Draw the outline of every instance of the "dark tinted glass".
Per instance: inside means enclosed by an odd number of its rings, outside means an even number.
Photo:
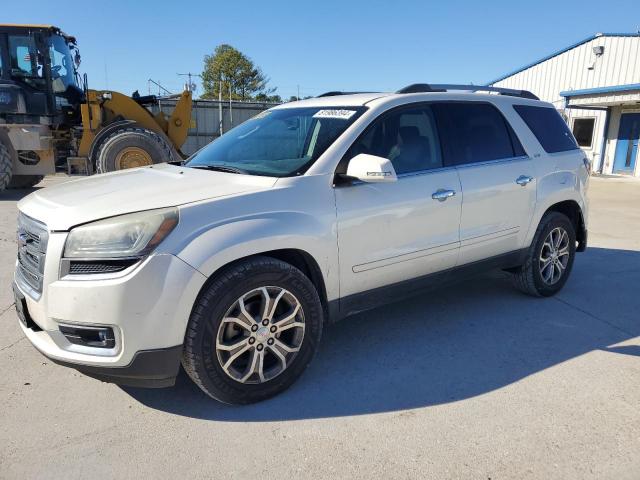
[[[508,158],[523,155],[524,153],[516,137],[510,133],[510,129],[501,113],[494,106],[484,103],[461,102],[437,104],[436,109],[439,115],[446,124],[446,132],[447,152],[450,157],[448,163],[459,165]],[[517,148],[513,149],[516,143]]]
[[[573,134],[579,146],[584,147],[591,147],[592,143],[594,127],[595,123],[595,118],[576,118],[573,123]]]
[[[393,111],[375,120],[363,135],[356,141],[345,157],[351,159],[358,154],[365,153],[386,158],[391,161],[397,174],[409,173],[442,167],[443,165],[435,118],[431,109],[426,106]]]
[[[573,150],[578,148],[576,143],[567,125],[555,108],[530,106],[528,105],[514,105],[514,108],[534,134],[544,149],[548,153],[553,153]]]

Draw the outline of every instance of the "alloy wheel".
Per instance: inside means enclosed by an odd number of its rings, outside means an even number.
[[[305,324],[303,310],[299,301],[292,293],[282,288],[273,286],[264,286],[247,292],[237,299],[227,311],[221,322],[216,335],[216,354],[220,365],[225,373],[234,380],[246,384],[259,384],[271,380],[285,371],[300,350],[304,337]]]
[[[539,270],[543,281],[548,285],[553,285],[561,279],[567,267],[570,256],[570,250],[569,248],[570,238],[566,230],[561,227],[555,227],[546,237],[541,250],[539,258]]]

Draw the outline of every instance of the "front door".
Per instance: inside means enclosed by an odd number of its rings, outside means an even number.
[[[617,141],[613,169],[613,173],[624,173],[633,174],[638,152],[638,146],[640,135],[640,113],[631,113],[629,114],[622,114]]]
[[[455,168],[444,168],[435,119],[429,106],[414,105],[389,112],[375,121],[347,153],[346,160],[360,153],[368,153],[390,159],[399,178],[393,183],[359,183],[336,187],[335,192],[337,218],[340,276],[340,294],[344,298],[384,286],[403,284],[407,280],[452,268],[456,265],[459,245],[459,226],[462,198],[458,174]]]

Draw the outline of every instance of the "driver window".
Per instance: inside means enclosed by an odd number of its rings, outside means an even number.
[[[387,158],[391,161],[397,174],[411,173],[443,167],[441,152],[434,115],[430,107],[424,106],[415,108],[408,108],[396,111],[381,117],[374,122],[360,139],[352,146],[347,155],[349,159],[358,154],[365,153]]]

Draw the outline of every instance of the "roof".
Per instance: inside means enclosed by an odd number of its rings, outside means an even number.
[[[18,24],[0,23],[0,29],[5,28],[28,29],[33,29],[50,30],[54,33],[62,36],[69,42],[75,43],[76,39],[71,35],[69,35],[64,32],[58,27],[48,24]]]
[[[617,93],[631,91],[636,90],[640,90],[640,83],[633,84],[610,86],[601,87],[578,90],[572,90],[564,91],[560,92],[560,96],[565,97],[571,97],[589,95],[594,95],[612,93]]]
[[[534,62],[521,67],[487,83],[487,85],[492,85],[496,83],[548,60],[564,53],[586,43],[601,37],[640,37],[640,33],[597,33],[578,42],[550,54]]]
[[[314,97],[309,99],[292,102],[288,102],[280,105],[275,108],[302,107],[313,107],[324,106],[328,107],[361,106],[377,98],[390,95],[390,93],[364,93],[360,94],[353,94],[341,95],[318,97]]]

